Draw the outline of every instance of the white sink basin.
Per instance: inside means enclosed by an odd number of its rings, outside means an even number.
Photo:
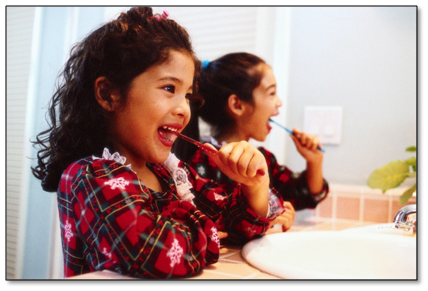
[[[383,233],[377,233],[374,228],[369,227],[366,231],[360,228],[350,231],[316,231],[280,233],[265,236],[247,243],[242,250],[242,255],[248,263],[261,270],[284,279],[411,279],[415,280],[417,276],[416,249],[416,236],[391,235],[389,230]]]
[[[394,223],[385,223],[383,224],[378,224],[359,227],[346,229],[342,231],[345,232],[366,232],[384,234],[400,235],[400,236],[405,234],[405,231],[401,229],[396,228]]]

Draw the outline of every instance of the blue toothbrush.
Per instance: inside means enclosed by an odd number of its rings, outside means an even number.
[[[270,118],[269,121],[284,129],[284,130],[290,134],[294,135],[294,133],[289,129],[283,126]],[[325,150],[318,146],[317,149],[324,153],[325,153]]]

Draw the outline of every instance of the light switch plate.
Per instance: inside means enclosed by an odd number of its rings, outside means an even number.
[[[336,106],[309,106],[304,108],[304,127],[303,129],[306,133],[316,135],[318,136],[322,144],[333,145],[338,145],[341,143],[342,133],[342,107]]]

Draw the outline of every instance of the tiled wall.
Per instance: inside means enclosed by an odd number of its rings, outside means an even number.
[[[389,190],[384,194],[378,189],[372,189],[366,186],[358,186],[334,184],[330,186],[330,192],[328,197],[318,205],[313,214],[317,217],[340,219],[346,219],[355,220],[363,222],[387,223],[392,222],[396,214],[404,205],[399,205],[399,196],[408,188],[398,188]],[[416,197],[414,196],[405,204],[416,204]]]

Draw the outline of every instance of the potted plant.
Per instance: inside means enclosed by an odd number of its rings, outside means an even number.
[[[395,188],[399,186],[408,178],[416,178],[417,169],[416,162],[416,157],[412,157],[406,160],[399,160],[391,162],[387,164],[382,167],[375,170],[371,173],[368,179],[367,183],[370,188],[377,189],[381,189],[384,194],[387,190]],[[416,180],[415,184],[404,192],[400,197],[399,201],[402,206],[411,198],[413,194],[416,190]],[[416,152],[416,146],[411,146],[406,149],[406,152]]]

